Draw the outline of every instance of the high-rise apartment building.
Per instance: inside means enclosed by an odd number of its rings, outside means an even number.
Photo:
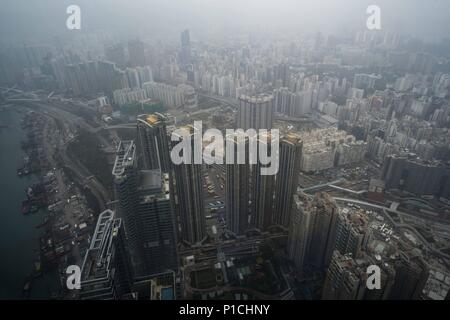
[[[181,34],[180,38],[181,42],[180,61],[182,66],[184,67],[190,64],[191,62],[191,49],[190,38],[190,34],[188,28],[181,33]]]
[[[190,244],[197,244],[206,238],[206,225],[204,212],[203,193],[202,164],[194,164],[194,131],[199,129],[192,126],[188,126],[183,128],[189,132],[191,145],[190,163],[173,164],[170,171],[171,179],[171,187],[173,199],[173,206],[178,217],[181,230],[179,239]],[[179,136],[179,142],[187,137]],[[177,135],[174,131],[173,136]]]
[[[315,195],[314,199],[310,200],[305,196],[294,195],[293,199],[292,216],[289,229],[288,242],[288,253],[298,268],[301,270],[307,265],[311,266],[317,269],[323,269],[328,266],[335,246],[336,228],[338,209],[333,199],[326,193],[322,192]]]
[[[347,208],[342,208],[338,215],[336,230],[336,238],[335,249],[339,250],[343,255],[348,253],[357,258],[359,255],[365,248],[370,239],[370,230],[368,225],[369,223],[367,217],[361,212],[355,212],[351,211]]]
[[[395,278],[396,272],[393,266],[389,263],[380,264],[374,256],[365,253],[356,259],[352,254],[344,254],[335,249],[326,274],[322,294],[322,299],[329,300],[384,300],[389,299],[393,285],[395,284]],[[369,289],[366,282],[368,277],[367,270],[372,265],[380,266],[380,289]]]
[[[264,231],[273,224],[274,197],[275,179],[275,175],[262,175],[261,170],[264,166],[258,158],[257,164],[251,165],[251,180],[250,186],[251,204],[250,211],[251,215],[250,222],[250,227],[262,231]],[[260,148],[264,147],[269,154],[276,151],[270,149],[272,142],[277,143],[280,142],[271,140],[276,138],[269,133],[265,134],[258,134],[257,141],[258,156],[259,158]]]
[[[395,263],[394,267],[396,272],[395,277],[395,281],[390,292],[390,299],[401,300],[417,300],[421,298],[422,292],[429,276],[429,268],[421,256],[417,256],[410,252],[400,252],[400,258]]]
[[[353,258],[349,255],[342,254],[338,251],[334,251],[325,279],[323,291],[322,295],[322,299],[327,300],[360,300],[364,298],[366,285],[364,279],[364,274],[366,270],[357,264]]]
[[[392,155],[385,158],[381,174],[381,178],[385,183],[387,189],[396,189],[420,195],[433,195],[437,197],[450,198],[450,169],[444,163],[437,161],[426,162],[417,157],[409,156],[398,156]]]
[[[318,268],[323,268],[328,266],[331,258],[335,243],[336,225],[338,210],[336,204],[329,194],[322,192],[321,193],[317,193],[312,203],[315,213],[312,236],[310,251],[310,261],[312,265]]]
[[[353,87],[361,89],[373,89],[377,80],[381,79],[381,77],[374,74],[355,74],[354,77],[353,83]]]
[[[116,44],[105,48],[105,52],[106,60],[107,60],[116,64],[119,68],[123,69],[126,65],[125,51],[123,46],[120,44]]]
[[[273,122],[274,108],[274,100],[272,95],[261,94],[256,96],[244,96],[244,95],[239,98],[239,104],[237,116],[237,128],[244,129],[244,130],[251,129],[259,130],[260,129],[272,129]]]
[[[288,228],[290,221],[290,216],[292,205],[292,198],[298,186],[298,177],[300,169],[300,164],[302,152],[302,142],[299,135],[293,133],[289,133],[282,138],[280,142],[279,163],[279,169],[276,178],[275,196],[274,215],[274,223],[282,226]]]
[[[167,84],[150,81],[142,84],[142,87],[145,91],[147,98],[156,99],[162,101],[165,105],[177,107],[184,106],[188,108],[194,108],[197,104],[197,95],[194,88],[190,85],[182,84],[174,86]]]
[[[248,159],[248,152],[245,152],[247,158],[243,164],[238,164],[238,146],[239,142],[237,134],[233,134],[226,137],[226,142],[227,148],[233,149],[233,154],[234,160],[232,164],[229,163],[225,165],[226,169],[226,194],[225,194],[226,219],[227,229],[235,234],[243,234],[248,229],[249,223],[249,217],[250,183],[251,171]],[[241,142],[245,145],[244,150],[248,150],[248,140]]]

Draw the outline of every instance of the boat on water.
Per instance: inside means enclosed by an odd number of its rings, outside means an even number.
[[[28,200],[24,200],[22,203],[21,210],[22,214],[26,214],[35,213],[39,211],[40,207],[40,206],[33,204]]]
[[[31,206],[28,200],[27,198],[27,200],[23,200],[22,202],[21,211],[22,214],[28,214],[30,212],[30,208]]]
[[[24,162],[22,166],[17,169],[17,174],[19,177],[26,176],[32,173],[31,166],[31,162],[29,157],[27,156],[24,157]]]
[[[17,174],[19,177],[26,176],[32,173],[31,172],[25,165],[24,167],[22,167],[18,169],[17,170]]]
[[[43,183],[37,183],[30,186],[26,189],[26,193],[27,199],[22,201],[21,211],[23,214],[34,213],[39,211],[39,209],[43,208],[48,206],[48,199],[47,192]]]

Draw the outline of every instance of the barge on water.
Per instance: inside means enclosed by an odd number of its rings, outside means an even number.
[[[48,198],[46,189],[44,183],[37,183],[27,188],[26,193],[27,198],[22,201],[21,211],[23,214],[27,214],[36,212],[40,209],[48,206]]]

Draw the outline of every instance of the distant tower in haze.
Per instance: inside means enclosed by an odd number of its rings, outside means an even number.
[[[146,170],[155,169],[161,169],[162,172],[167,173],[169,172],[170,164],[170,158],[168,142],[168,138],[166,130],[166,117],[158,113],[148,115],[139,115],[137,121],[137,137],[138,157],[139,167]]]
[[[125,52],[124,47],[120,44],[116,44],[105,48],[105,55],[107,60],[116,64],[116,66],[122,69],[124,69],[126,64],[125,57]]]
[[[312,204],[311,210],[315,212],[310,250],[310,263],[314,266],[321,269],[329,265],[333,252],[335,244],[336,228],[338,212],[338,208],[335,202],[330,195],[324,192],[321,192],[316,194]]]
[[[144,66],[146,65],[145,56],[145,49],[144,44],[142,41],[138,40],[132,40],[128,42],[129,62],[129,63],[131,67]]]
[[[239,104],[237,116],[237,127],[245,130],[249,129],[253,129],[257,130],[262,129],[272,129],[273,122],[274,106],[274,100],[272,95],[262,94],[255,96],[241,96],[239,99]]]
[[[187,67],[186,66],[191,64],[191,49],[190,38],[190,34],[188,29],[187,29],[182,32],[181,31],[181,36],[180,38],[181,42],[180,61],[183,68]]]

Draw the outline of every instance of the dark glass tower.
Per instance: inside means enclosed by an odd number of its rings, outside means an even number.
[[[138,170],[137,166],[135,144],[131,141],[122,141],[119,146],[118,152],[113,171],[117,195],[121,214],[124,218],[129,249],[136,275],[140,276],[163,272],[169,270],[178,270],[178,262],[175,219],[170,202],[169,182],[167,174],[161,174],[161,170]]]

